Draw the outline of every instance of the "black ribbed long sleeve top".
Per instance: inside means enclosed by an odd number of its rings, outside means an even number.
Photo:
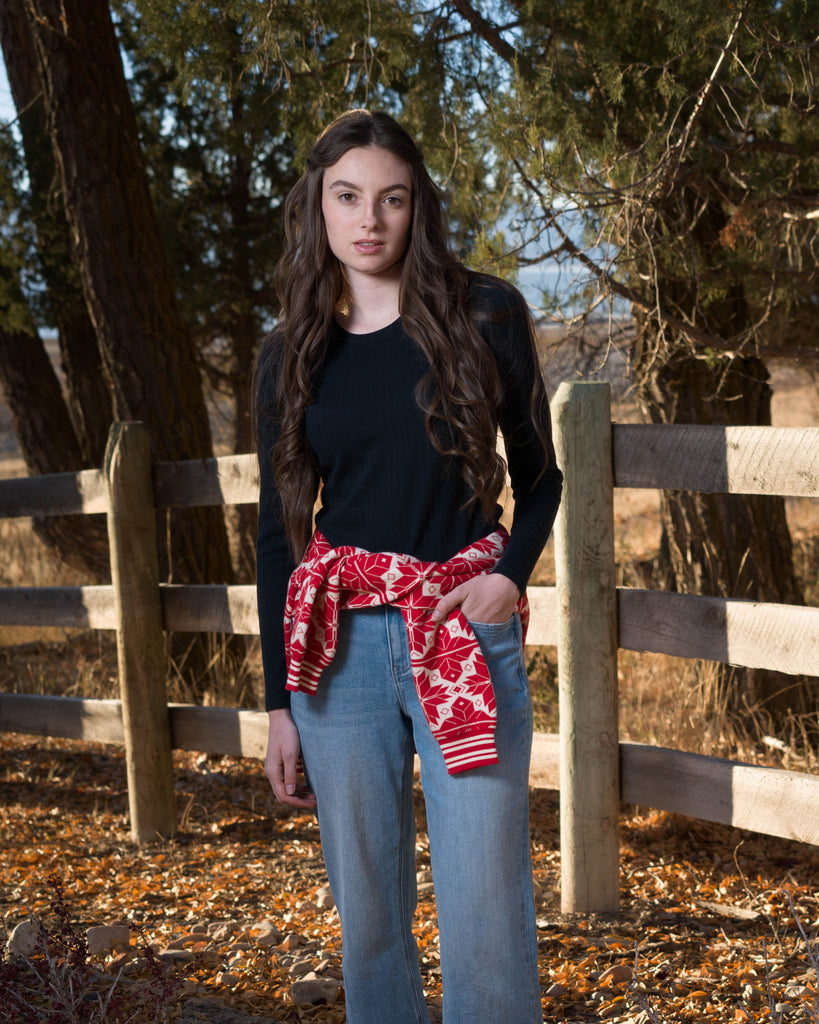
[[[428,362],[418,346],[405,333],[400,318],[387,327],[369,334],[351,334],[334,325],[312,402],[306,410],[305,434],[319,466],[322,488],[316,526],[333,546],[352,545],[373,552],[400,552],[427,561],[443,562],[496,527],[501,510],[498,505],[493,522],[486,521],[477,502],[465,507],[469,497],[457,459],[438,454],[427,436],[423,414],[415,399],[415,387],[428,371]],[[554,457],[548,407],[544,404],[540,421],[548,441],[546,454],[531,421],[531,384],[538,370],[531,344],[523,299],[515,290],[482,282],[472,287],[471,296],[489,315],[480,328],[496,360],[503,389],[499,423],[504,439],[515,509],[508,546],[495,570],[509,577],[522,592],[553,525],[561,496],[562,476]],[[278,432],[275,418],[259,414],[257,442],[260,468],[260,490],[257,553],[257,593],[267,710],[288,706],[283,633],[283,614],[289,577],[295,566],[285,537],[271,463]],[[259,379],[258,410],[272,409],[275,380]]]

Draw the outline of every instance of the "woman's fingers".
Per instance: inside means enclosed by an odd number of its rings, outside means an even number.
[[[277,798],[284,803],[307,808],[315,807],[316,803],[315,796],[307,787],[298,785],[298,764],[300,752],[300,743],[297,729],[288,709],[279,709],[269,712],[269,725],[267,753],[265,761],[265,773]]]

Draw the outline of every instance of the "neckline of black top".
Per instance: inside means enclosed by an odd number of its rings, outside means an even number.
[[[372,332],[360,333],[355,333],[347,331],[334,320],[334,325],[335,329],[341,337],[359,343],[378,341],[386,335],[395,331],[400,326],[401,320],[400,315],[397,319],[384,327]]]

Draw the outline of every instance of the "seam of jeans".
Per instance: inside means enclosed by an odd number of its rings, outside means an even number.
[[[411,852],[402,849],[402,855],[398,859],[398,883],[400,911],[403,917],[401,931],[404,948],[405,967],[416,1004],[413,1008],[420,1024],[426,1024],[429,1018],[425,1002],[422,997],[418,997],[418,988],[422,986],[418,961],[418,948],[412,932],[412,927],[417,906],[417,891],[405,891],[406,875],[403,865]],[[410,800],[402,799],[401,804],[400,834],[402,844],[406,839],[409,830],[411,840],[415,833],[414,821],[414,803],[410,795]],[[403,789],[404,794],[409,789],[411,793],[414,768],[412,756],[404,756]],[[413,839],[411,853],[412,875],[414,879],[415,851],[415,844]],[[412,753],[409,749],[410,744],[409,735],[405,742],[405,750],[407,755]],[[413,815],[411,824],[405,819],[409,812]],[[413,825],[408,831],[408,824]]]

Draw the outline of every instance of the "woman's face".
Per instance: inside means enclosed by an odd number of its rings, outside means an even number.
[[[345,268],[348,282],[352,287],[364,277],[398,278],[409,238],[412,213],[412,186],[410,166],[387,150],[374,146],[351,148],[334,164],[324,170],[322,185],[322,211],[330,249]]]

